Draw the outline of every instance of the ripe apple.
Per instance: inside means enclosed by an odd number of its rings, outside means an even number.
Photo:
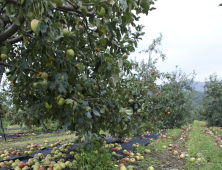
[[[128,150],[123,150],[124,155],[127,151]]]
[[[121,166],[119,170],[127,170],[125,166]]]
[[[172,148],[171,147],[167,150],[172,151]]]
[[[182,158],[185,158],[185,154],[181,154],[180,157],[180,158],[184,159]]]
[[[134,103],[134,99],[130,98],[128,101],[129,104],[133,104]]]
[[[173,155],[177,156],[179,154],[177,153],[179,152],[175,151],[174,150]]]
[[[128,155],[129,155],[129,152],[127,151],[123,154]]]
[[[121,162],[122,160],[122,162],[126,162],[126,158],[122,158]]]
[[[112,155],[116,155],[116,152],[112,152]]]
[[[140,156],[139,160],[144,160],[144,156]]]
[[[58,6],[62,6],[63,5],[63,1],[59,0],[52,0],[52,2],[56,4]]]
[[[68,49],[66,52],[67,56],[70,57],[74,57],[74,51],[72,49]]]
[[[170,112],[168,112],[168,115],[170,115]]]
[[[150,153],[150,150],[148,149],[143,150],[146,152],[144,153]]]
[[[132,159],[131,157],[130,162],[134,164],[136,161],[133,157]]]
[[[134,157],[134,153],[131,152],[129,155],[130,157]]]
[[[7,59],[7,55],[5,54],[1,54],[1,60],[5,61]]]
[[[182,154],[184,154],[184,152],[180,152],[180,156]]]
[[[17,156],[21,156],[21,152],[17,152],[16,154]]]
[[[190,161],[193,162],[195,161],[195,158],[191,157],[193,158],[190,158]]]
[[[16,155],[16,152],[14,151],[13,150],[12,155]]]
[[[31,21],[31,28],[33,31],[33,32],[37,33],[37,28],[39,21],[40,20],[34,19]]]
[[[163,145],[163,149],[166,149],[166,145]]]
[[[99,17],[103,17],[105,14],[105,10],[102,6],[100,10],[101,11],[97,10],[97,14]]]
[[[33,87],[37,87],[37,83],[35,83],[37,82],[33,83]]]
[[[41,75],[41,77],[44,81],[45,80],[48,78],[48,74],[45,72],[44,71]]]
[[[140,156],[135,156],[135,160],[138,161],[140,160]]]
[[[127,59],[128,57],[128,55],[124,55],[124,59]],[[143,75],[142,76],[143,78]]]
[[[153,170],[155,169],[151,166],[147,168],[149,169],[147,170]]]
[[[68,29],[63,29],[63,36],[68,36],[69,34],[69,33]]]
[[[60,106],[64,104],[65,100],[64,98],[60,98],[57,104]]]
[[[179,146],[175,145],[174,144],[174,148],[177,148]]]
[[[111,151],[115,151],[115,148],[112,148]]]

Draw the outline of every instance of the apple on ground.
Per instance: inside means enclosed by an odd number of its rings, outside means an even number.
[[[140,156],[135,156],[135,160],[138,161],[140,160]]]
[[[148,149],[143,150],[146,152],[144,153],[148,153],[152,152]]]
[[[174,150],[173,155],[177,156],[178,155],[178,151],[175,151]]]
[[[193,157],[191,158],[190,159],[191,162],[195,162],[195,158]]]
[[[134,163],[133,164],[137,161],[133,158],[131,158],[130,161],[130,163]]]
[[[131,152],[129,155],[131,158],[134,157],[134,153]]]
[[[147,170],[153,170],[155,169],[151,166],[147,168],[149,169]]]
[[[185,158],[185,154],[181,154],[180,157],[181,159]]]
[[[127,153],[127,150],[123,150],[124,155],[125,153],[126,151]]]

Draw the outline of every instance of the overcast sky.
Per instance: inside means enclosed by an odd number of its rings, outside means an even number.
[[[211,0],[213,1],[205,0],[158,0],[155,4],[156,10],[149,12],[148,16],[142,15],[139,23],[145,25],[144,32],[147,33],[143,36],[143,40],[138,43],[138,47],[135,53],[130,54],[130,58],[137,57],[137,61],[144,59],[148,60],[148,54],[139,54],[138,52],[144,49],[147,49],[154,39],[156,39],[162,31],[163,37],[162,46],[157,47],[165,54],[167,59],[163,62],[160,58],[156,68],[162,72],[170,72],[174,71],[176,65],[189,75],[194,69],[197,75],[196,76],[195,81],[205,81],[205,78],[214,73],[218,74],[218,77],[222,77],[222,7],[218,7],[221,2],[222,4],[222,0]],[[154,54],[153,57],[158,56]]]

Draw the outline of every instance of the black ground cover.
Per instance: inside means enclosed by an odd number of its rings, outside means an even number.
[[[117,154],[123,156],[121,157],[125,157],[123,153],[123,151],[124,149],[134,151],[134,147],[133,149],[132,145],[138,143],[141,145],[145,145],[145,146],[149,144],[150,139],[156,140],[158,138],[159,134],[159,132],[157,136],[157,133],[152,133],[149,135],[144,135],[145,139],[141,139],[143,138],[141,136],[136,138],[137,139],[132,139],[130,140],[126,143],[118,143],[122,146],[122,150],[118,151],[115,151]],[[7,161],[13,160],[14,162],[17,158],[18,159],[24,162],[27,162],[29,158],[34,158],[35,155],[39,153],[42,153],[45,158],[49,153],[50,155],[53,148],[45,148],[36,152],[31,155],[23,156],[16,156],[12,157],[8,160]],[[66,154],[66,158],[61,158],[61,157],[52,161],[56,161],[55,162],[61,159],[72,161],[74,160],[74,157],[70,155],[70,152],[74,150],[76,148],[84,144],[82,143],[77,143],[72,146],[70,146],[71,148],[68,152],[64,153]],[[108,144],[113,143],[117,143],[113,140],[116,139],[111,137],[106,137],[105,140],[107,143]],[[2,170],[12,170],[12,168],[2,168]],[[64,168],[64,170],[70,170],[70,168]],[[164,134],[167,132],[165,131],[160,132],[163,134]],[[55,147],[57,147],[57,148],[61,147],[61,145]],[[110,152],[111,152],[111,148],[108,148]]]

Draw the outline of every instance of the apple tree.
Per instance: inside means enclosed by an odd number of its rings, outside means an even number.
[[[24,0],[20,1],[14,0],[0,0],[1,20],[0,47],[1,59],[0,63],[1,67],[10,68],[7,72],[8,78],[14,85],[14,103],[18,109],[31,108],[32,116],[38,118],[57,120],[69,129],[79,131],[79,136],[86,135],[86,143],[102,129],[113,129],[113,135],[118,128],[113,128],[115,123],[124,121],[125,130],[130,123],[126,113],[120,109],[130,106],[125,96],[131,94],[130,89],[126,90],[125,94],[121,93],[123,88],[120,78],[122,74],[130,74],[133,64],[127,60],[127,56],[136,49],[138,42],[143,34],[142,30],[143,26],[136,23],[139,19],[138,14],[143,13],[147,15],[149,11],[154,9],[152,0],[116,0],[101,1],[99,0],[85,0],[81,1],[71,0]]]
[[[188,123],[191,119],[190,114],[194,107],[192,103],[193,94],[193,90],[194,90],[192,86],[195,75],[195,73],[188,75],[187,75],[181,71],[183,70],[176,68],[176,71],[171,73],[172,74],[167,73],[162,76],[163,83],[161,84],[159,88],[160,92],[159,93],[155,91],[156,97],[156,104],[159,105],[165,106],[162,113],[160,113],[159,118],[161,120],[165,120],[165,121],[162,128],[166,128],[181,127],[181,125]]]
[[[200,113],[201,115],[207,122],[209,126],[217,126],[221,127],[222,126],[222,122],[221,118],[222,114],[221,108],[222,98],[221,100],[222,88],[222,80],[218,78],[219,77],[215,74],[211,75],[210,74],[209,80],[206,79],[204,88],[204,92],[205,96],[203,102],[203,111]]]

